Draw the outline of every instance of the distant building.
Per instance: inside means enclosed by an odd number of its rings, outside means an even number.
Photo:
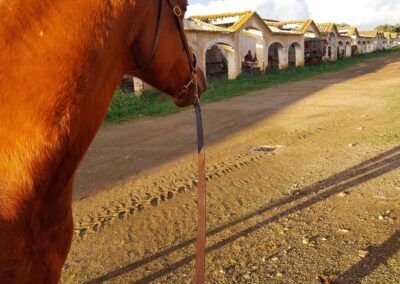
[[[375,30],[359,32],[356,27],[340,25],[333,23],[315,23],[312,19],[285,21],[269,20],[263,19],[254,11],[194,16],[184,20],[185,30],[189,44],[192,49],[200,68],[206,72],[207,76],[218,76],[225,75],[230,79],[234,79],[241,73],[257,74],[276,69],[285,69],[289,67],[300,67],[306,64],[317,64],[323,61],[334,61],[338,59],[371,52],[378,50],[384,50],[400,45],[400,37],[398,33],[380,32]],[[120,87],[140,95],[143,91],[153,88],[136,78],[124,77]]]
[[[380,50],[384,50],[385,48],[384,44],[385,38],[384,33],[376,30],[371,30],[373,31],[360,31],[360,36],[367,39],[368,42],[370,40],[372,43],[372,51]]]

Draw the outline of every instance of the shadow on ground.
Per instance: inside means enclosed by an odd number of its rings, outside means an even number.
[[[385,265],[390,258],[400,251],[400,230],[397,230],[389,239],[379,246],[374,246],[369,248],[370,253],[368,257],[361,260],[344,273],[338,277],[337,283],[347,284],[354,283],[361,283],[362,279],[363,279],[373,272],[381,265]]]
[[[267,212],[309,197],[308,199],[264,220],[207,248],[207,253],[221,248],[228,244],[248,235],[269,224],[296,212],[300,211],[325,200],[342,192],[351,190],[352,188],[386,174],[400,168],[400,147],[396,147],[390,150],[364,162],[303,189],[294,196],[286,197],[273,202],[265,207],[260,209],[237,220],[212,230],[207,233],[208,238],[213,236],[227,229],[250,220]],[[399,230],[398,232],[379,248],[372,248],[370,258],[366,258],[343,274],[339,279],[361,279],[371,273],[379,264],[383,263],[400,249],[399,236]],[[186,247],[195,244],[196,240],[192,239],[178,245],[137,261],[126,266],[107,273],[95,279],[86,282],[87,284],[100,283],[111,280],[123,275]],[[183,266],[188,264],[195,259],[195,255],[190,255],[183,259],[168,266],[161,270],[136,281],[135,283],[148,283],[168,274]]]
[[[131,180],[141,172],[145,171],[177,159],[187,154],[194,153],[196,137],[194,120],[194,116],[190,111],[162,118],[139,120],[101,130],[84,160],[77,173],[74,191],[75,200],[94,194],[113,185]],[[302,81],[285,84],[284,90],[281,86],[266,89],[256,96],[242,96],[223,102],[206,105],[204,109],[205,139],[207,146],[217,143],[281,111],[289,106],[326,88],[358,77],[374,73],[388,65],[400,59],[400,53],[369,60],[345,70],[333,73],[329,73]]]

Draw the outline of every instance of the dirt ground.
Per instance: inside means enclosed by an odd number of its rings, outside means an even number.
[[[206,105],[204,109],[208,166],[208,230],[207,283],[400,283],[400,53],[382,58],[374,59],[338,73],[325,74],[308,80],[273,87],[227,101]],[[69,258],[64,269],[61,283],[193,283],[196,227],[196,140],[193,110],[170,116],[154,119],[143,119],[102,128],[79,171],[76,181],[74,209],[76,233]],[[275,154],[251,152],[250,148],[261,145],[280,146]]]

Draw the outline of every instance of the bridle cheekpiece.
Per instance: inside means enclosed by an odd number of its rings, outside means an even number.
[[[181,7],[179,5],[175,4],[173,0],[167,0],[172,11],[176,18],[177,23],[180,34],[181,35],[182,43],[185,49],[185,52],[188,58],[189,65],[191,72],[191,77],[189,81],[182,88],[178,96],[180,98],[184,97],[190,90],[192,86],[194,89],[194,95],[195,99],[194,103],[195,105],[199,103],[199,98],[198,85],[196,73],[197,67],[197,60],[194,55],[191,51],[188,45],[183,23],[181,18],[184,14]],[[134,70],[135,72],[139,72],[143,71],[149,67],[152,63],[155,57],[156,52],[158,48],[158,44],[160,31],[161,21],[163,12],[164,0],[160,0],[160,5],[157,24],[156,34],[154,39],[152,51],[149,59],[145,65]]]

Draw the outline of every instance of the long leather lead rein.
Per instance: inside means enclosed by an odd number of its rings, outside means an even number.
[[[174,0],[167,0],[176,19],[177,24],[181,37],[183,46],[188,59],[190,70],[192,74],[190,79],[187,84],[184,85],[180,93],[180,96],[186,95],[189,89],[193,87],[195,92],[194,96],[195,98],[194,105],[196,113],[196,118],[198,141],[198,215],[198,229],[196,255],[196,284],[205,284],[205,266],[206,244],[206,179],[205,158],[205,154],[203,130],[201,109],[200,106],[196,73],[197,65],[197,61],[193,56],[188,44],[184,29],[182,8],[176,4]],[[153,48],[149,59],[146,64],[140,67],[137,67],[136,72],[140,72],[145,70],[152,64],[155,57],[158,46],[160,29],[163,10],[164,0],[160,0],[159,12],[158,13],[156,33],[153,44]]]
[[[206,180],[205,157],[205,153],[204,140],[202,119],[202,115],[200,105],[198,102],[194,104],[196,115],[196,119],[198,142],[198,232],[197,237],[196,260],[196,283],[201,284],[205,283],[205,266],[206,244]]]

